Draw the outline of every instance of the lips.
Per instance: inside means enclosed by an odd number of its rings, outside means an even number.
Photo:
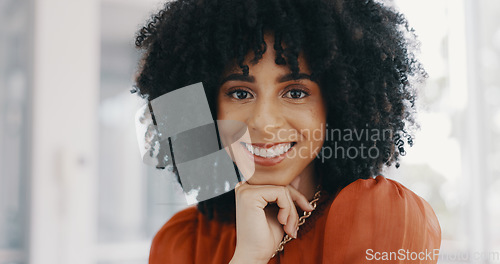
[[[296,143],[297,142],[275,143],[268,143],[264,144],[260,143],[256,143],[250,144],[242,142],[242,145],[252,154],[259,157],[266,158],[272,158],[280,156],[288,152]]]

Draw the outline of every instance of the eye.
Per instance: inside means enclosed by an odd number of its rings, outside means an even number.
[[[252,96],[250,92],[244,90],[238,89],[239,90],[235,90],[228,92],[228,95],[235,99],[241,100],[248,99],[252,98]]]
[[[283,96],[292,99],[301,99],[309,95],[307,92],[299,89],[293,89],[286,92],[287,93]]]

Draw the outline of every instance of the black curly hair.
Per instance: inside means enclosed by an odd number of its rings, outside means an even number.
[[[136,81],[139,95],[150,100],[181,87],[202,81],[215,120],[217,115],[216,98],[222,76],[229,66],[238,65],[244,74],[248,74],[249,66],[244,64],[244,57],[251,52],[255,55],[251,63],[258,63],[267,47],[264,38],[264,32],[273,32],[275,39],[276,65],[288,65],[293,75],[299,75],[298,56],[302,50],[312,72],[312,78],[319,84],[327,106],[327,124],[329,129],[377,131],[392,131],[391,136],[382,138],[364,137],[359,140],[326,140],[324,147],[333,144],[341,148],[365,146],[376,147],[380,154],[375,157],[339,157],[327,159],[323,163],[317,158],[314,162],[324,189],[330,193],[334,193],[358,179],[365,179],[378,175],[384,167],[398,162],[399,156],[405,154],[405,139],[411,147],[413,137],[410,132],[417,126],[414,118],[416,94],[413,81],[423,80],[427,75],[414,55],[416,44],[415,35],[403,15],[388,6],[372,0],[177,0],[166,4],[138,33],[135,44],[143,53]],[[215,215],[227,220],[227,214],[234,211],[234,191],[198,204],[198,209],[211,218]]]

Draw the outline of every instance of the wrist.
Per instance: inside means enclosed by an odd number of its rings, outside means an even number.
[[[245,259],[241,259],[233,257],[229,263],[230,264],[265,264],[269,262],[260,262],[252,260]]]
[[[236,252],[235,252],[229,264],[267,264],[269,260],[269,258],[267,261],[262,259],[253,258],[250,256],[245,256]]]

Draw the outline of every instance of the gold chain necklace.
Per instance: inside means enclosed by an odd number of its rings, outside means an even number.
[[[272,258],[278,253],[284,250],[284,245],[293,239],[292,237],[287,234],[285,234],[277,249],[271,258]],[[312,211],[308,212],[304,211],[302,216],[299,218],[298,223],[298,227],[299,227],[305,223],[306,219],[310,217],[312,213]],[[321,190],[318,190],[315,194],[312,201],[310,203],[313,208],[313,212],[315,208],[316,210],[317,202],[320,197]]]

